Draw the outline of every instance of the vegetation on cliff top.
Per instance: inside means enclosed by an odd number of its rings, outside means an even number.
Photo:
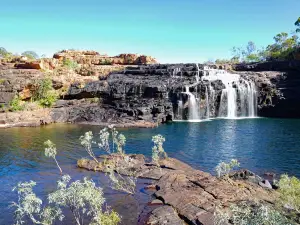
[[[291,33],[291,35],[285,32],[281,32],[273,37],[274,42],[266,47],[258,48],[253,41],[249,41],[245,47],[233,47],[231,51],[232,53],[232,59],[219,59],[215,60],[215,64],[232,64],[244,62],[250,63],[253,62],[271,61],[286,60],[290,60],[295,58],[296,54],[300,54],[300,40],[298,34],[296,34],[300,32],[300,16],[296,22],[295,21],[295,26],[297,26],[296,30]]]

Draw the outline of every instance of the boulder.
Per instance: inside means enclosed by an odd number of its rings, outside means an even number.
[[[181,220],[174,209],[170,206],[161,206],[161,207],[154,209],[150,214],[146,222],[147,225],[182,225],[186,224]]]

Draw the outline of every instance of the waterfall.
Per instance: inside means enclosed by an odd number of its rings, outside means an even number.
[[[206,105],[206,118],[208,119],[210,116],[210,107],[209,102],[208,89],[206,85],[205,87],[205,91]]]
[[[209,69],[205,66],[202,80],[212,81],[221,80],[225,87],[226,88],[222,90],[220,103],[219,108],[219,117],[223,117],[233,119],[240,117],[255,117],[257,112],[257,97],[256,88],[254,83],[243,78],[237,74],[231,74],[224,70]]]
[[[187,86],[185,87],[186,91],[182,93],[189,95],[187,96],[189,97],[188,102],[189,118],[187,119],[192,120],[200,120],[200,116],[199,107],[197,104],[197,102],[195,96],[189,91],[189,87]]]

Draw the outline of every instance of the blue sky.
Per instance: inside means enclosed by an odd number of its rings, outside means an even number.
[[[230,49],[234,46],[243,46],[250,40],[254,41],[258,46],[264,46],[271,42],[274,35],[282,31],[288,32],[295,30],[294,23],[300,15],[300,0],[180,0],[111,0],[54,0],[50,1],[22,0],[6,1],[2,0],[0,4],[0,45],[15,53],[20,53],[26,50],[32,50],[50,57],[56,51],[69,48],[80,49],[91,49],[111,55],[122,53],[134,53],[151,55],[155,57],[161,62],[200,62],[211,59],[230,57]]]

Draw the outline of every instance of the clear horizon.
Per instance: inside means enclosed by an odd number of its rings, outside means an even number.
[[[2,22],[0,26],[1,33],[0,46],[14,53],[21,53],[27,50],[35,51],[40,55],[44,54],[50,58],[55,52],[65,49],[92,50],[113,56],[122,53],[133,53],[150,55],[156,58],[160,63],[200,62],[213,59],[230,57],[230,49],[234,46],[245,46],[249,40],[256,42],[257,47],[265,46],[273,42],[273,38],[277,33],[284,32],[289,33],[295,29],[294,23],[299,16],[300,0],[289,0],[284,3],[279,0],[267,0],[262,2],[258,0],[246,1],[205,0],[201,1],[190,0],[180,1],[174,0],[161,2],[157,0],[147,1],[133,0],[129,2],[118,0],[112,2],[104,1],[88,0],[83,3],[77,0],[58,2],[43,2],[34,0],[24,1],[16,0],[13,4],[6,1],[1,3],[1,11],[0,18]]]

